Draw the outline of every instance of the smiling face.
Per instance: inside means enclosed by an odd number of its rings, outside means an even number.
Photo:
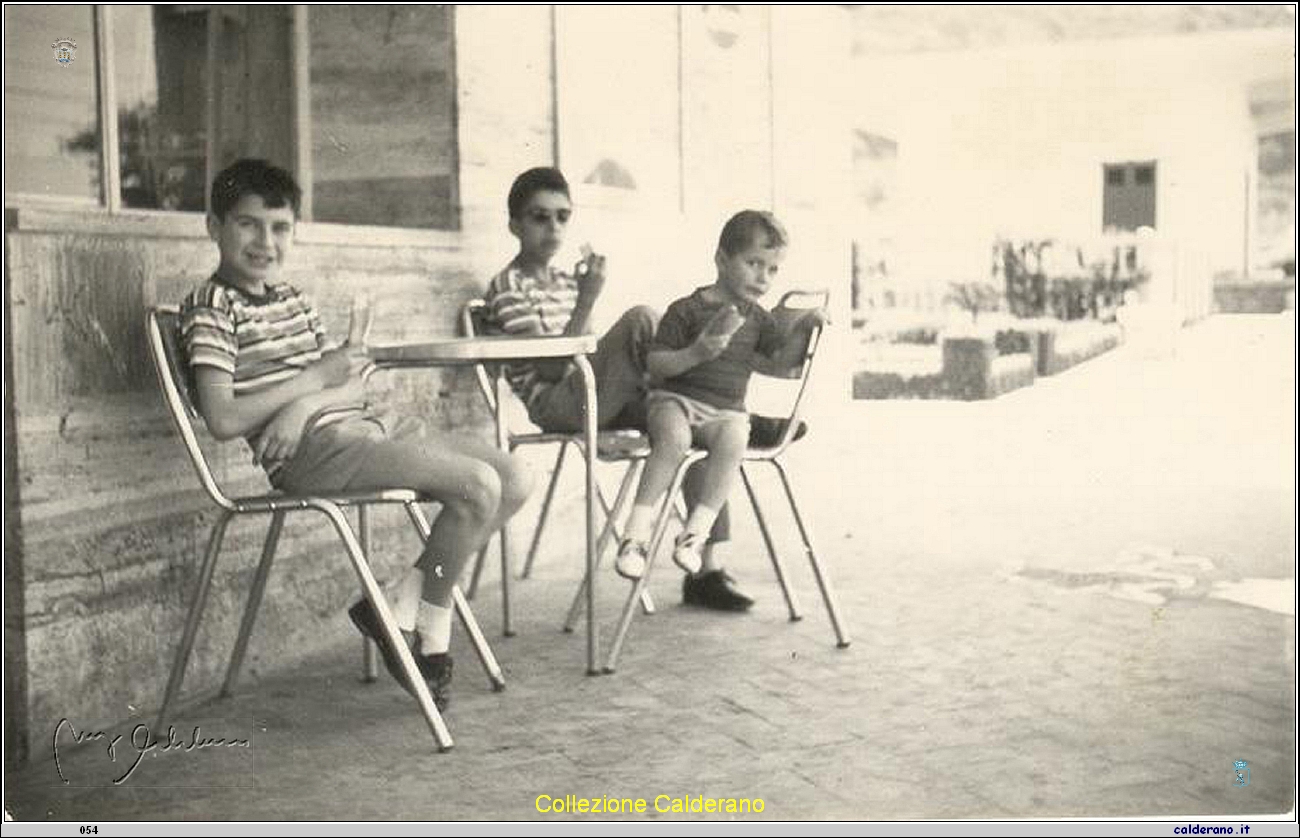
[[[256,294],[264,293],[266,284],[277,280],[292,244],[295,220],[293,209],[288,205],[268,208],[260,195],[248,192],[220,220],[210,214],[207,220],[209,235],[217,244],[220,254],[218,273],[224,281]]]
[[[743,249],[731,255],[719,249],[715,256],[718,278],[716,284],[734,298],[748,302],[757,302],[771,287],[785,253],[784,247],[770,246],[770,239],[760,234]]]
[[[543,267],[549,264],[562,245],[572,210],[572,205],[568,195],[558,191],[543,190],[534,193],[525,203],[519,214],[510,220],[509,229],[519,239],[520,245],[519,261],[529,267]]]

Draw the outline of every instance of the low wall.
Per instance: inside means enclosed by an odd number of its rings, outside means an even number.
[[[1040,376],[1055,375],[1118,346],[1121,341],[1122,329],[1116,324],[1087,323],[1065,329],[1045,329],[1037,332],[1037,371]]]
[[[943,372],[948,397],[964,400],[975,400],[992,398],[1015,389],[1032,384],[1035,378],[1035,363],[1031,353],[1017,353],[999,356],[993,343],[985,338],[971,337],[967,338],[948,338],[943,341]]]
[[[1118,324],[1089,321],[1065,323],[1045,320],[1023,320],[1023,326],[999,329],[996,336],[945,337],[935,349],[937,368],[927,369],[913,357],[892,366],[885,362],[876,367],[857,371],[853,378],[853,398],[858,399],[890,399],[897,398],[974,400],[992,398],[1015,389],[1033,384],[1037,377],[1057,374],[1117,346],[1122,340],[1123,330]]]
[[[1295,281],[1286,282],[1271,282],[1216,284],[1213,290],[1215,310],[1220,313],[1274,313],[1295,309]]]

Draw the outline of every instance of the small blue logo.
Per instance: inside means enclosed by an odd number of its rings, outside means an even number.
[[[60,38],[52,44],[55,59],[59,62],[62,67],[66,67],[71,64],[75,57],[75,52],[77,48],[76,42],[70,38]]]
[[[1238,787],[1244,787],[1250,784],[1250,769],[1247,761],[1242,760],[1234,761],[1235,778],[1233,784]]]

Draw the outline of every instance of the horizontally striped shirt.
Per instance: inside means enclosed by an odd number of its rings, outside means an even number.
[[[215,276],[191,292],[181,305],[182,342],[191,367],[210,366],[232,374],[234,396],[251,394],[296,376],[321,359],[323,352],[332,349],[315,308],[306,296],[288,284],[269,285],[263,295],[254,295],[221,281]],[[333,409],[308,421],[307,428],[315,428],[361,412],[363,405]],[[260,428],[246,439],[255,448]],[[279,464],[270,464],[267,470],[272,473]]]
[[[573,276],[556,268],[548,268],[548,280],[540,281],[511,264],[490,280],[485,296],[488,309],[486,319],[487,333],[523,336],[550,336],[562,334],[570,321],[577,301],[578,291],[577,283]],[[527,407],[532,401],[548,383],[538,378],[533,363],[517,362],[505,365],[505,376],[512,389]]]

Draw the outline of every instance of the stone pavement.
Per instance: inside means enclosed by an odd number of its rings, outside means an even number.
[[[651,584],[661,611],[636,622],[615,675],[586,677],[582,636],[557,631],[580,567],[576,556],[544,554],[533,579],[516,584],[517,637],[500,638],[495,585],[487,584],[474,605],[507,674],[508,690],[494,694],[459,636],[457,681],[448,718],[457,748],[439,756],[409,698],[389,680],[357,684],[358,645],[340,612],[334,653],[289,670],[250,672],[233,700],[197,703],[174,720],[180,737],[248,738],[252,746],[149,753],[120,785],[137,754],[124,739],[113,763],[102,740],[60,749],[60,763],[38,759],[7,779],[6,808],[19,820],[614,820],[627,815],[545,815],[536,809],[538,795],[645,798],[651,811],[630,819],[852,820],[1184,816],[1245,818],[1291,811],[1296,790],[1294,316],[1219,316],[1182,332],[1175,355],[1150,359],[1122,349],[992,402],[857,402],[848,418],[862,431],[849,440],[810,435],[791,459],[794,479],[836,586],[853,644],[839,651],[770,474],[756,475],[806,616],[790,624],[749,515],[738,511],[735,572],[761,600],[749,615],[714,615],[678,606],[680,578],[665,561]],[[659,796],[763,799],[762,814],[655,814]],[[605,643],[625,588],[610,572],[600,587]],[[1250,785],[1233,786],[1236,760],[1249,764]]]

